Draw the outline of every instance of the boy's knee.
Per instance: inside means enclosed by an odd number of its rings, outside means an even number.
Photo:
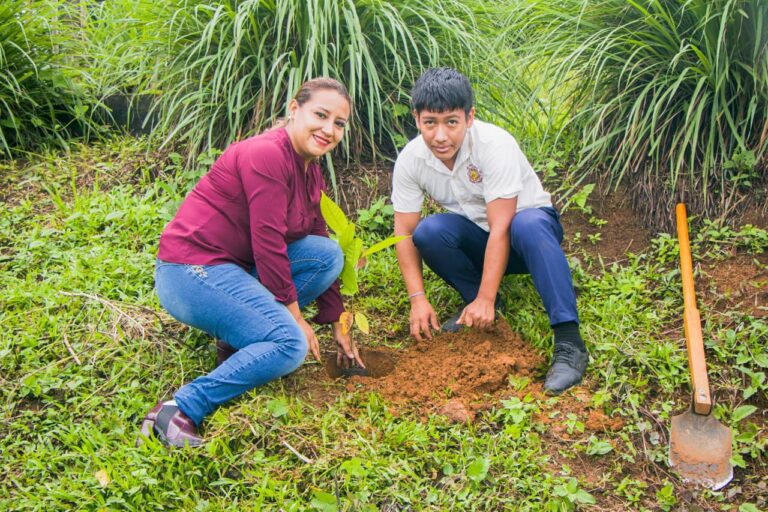
[[[537,245],[544,241],[547,237],[552,237],[551,231],[548,227],[546,222],[541,217],[532,215],[519,215],[514,218],[510,229],[513,245],[518,248],[530,245]]]
[[[421,250],[434,244],[441,239],[445,232],[445,228],[438,217],[433,215],[422,219],[417,226],[412,235],[412,240],[415,246]]]

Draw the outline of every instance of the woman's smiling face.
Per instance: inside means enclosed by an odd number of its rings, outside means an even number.
[[[297,153],[307,162],[324,155],[336,147],[343,138],[349,119],[351,107],[348,100],[336,91],[331,89],[320,89],[312,92],[311,97],[301,105],[294,99],[289,106],[291,118],[286,128],[293,146]]]

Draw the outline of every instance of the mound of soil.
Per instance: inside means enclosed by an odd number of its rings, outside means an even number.
[[[393,404],[414,405],[424,413],[437,412],[455,421],[464,422],[473,417],[475,412],[481,408],[488,397],[508,388],[509,375],[532,376],[545,361],[529,344],[525,342],[502,320],[489,330],[482,332],[471,330],[453,334],[443,333],[397,353],[397,363],[392,371],[380,378],[350,377],[347,386],[349,390],[359,390],[376,391]]]

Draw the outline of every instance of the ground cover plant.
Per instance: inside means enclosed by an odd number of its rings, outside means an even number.
[[[0,383],[3,387],[0,508],[14,510],[162,508],[200,510],[271,509],[293,510],[596,509],[669,510],[685,506],[747,511],[763,509],[766,475],[766,296],[755,307],[718,308],[711,298],[701,302],[718,418],[733,428],[736,480],[720,493],[687,489],[666,466],[666,422],[687,403],[687,374],[680,313],[682,305],[675,240],[667,235],[616,263],[602,262],[592,243],[569,236],[568,248],[578,291],[584,334],[594,359],[585,386],[558,399],[539,393],[543,368],[526,376],[512,372],[496,394],[482,395],[473,422],[457,424],[409,403],[396,405],[382,393],[328,377],[323,366],[307,362],[297,374],[254,391],[214,414],[204,429],[208,444],[199,451],[169,450],[154,442],[134,447],[140,417],[154,401],[213,365],[212,340],[171,320],[158,305],[152,289],[154,252],[159,234],[181,198],[210,164],[210,154],[186,169],[181,156],[163,154],[142,140],[122,139],[2,164],[4,214],[0,220],[0,276],[4,285],[0,308]],[[360,344],[415,355],[406,331],[407,302],[393,253],[384,251],[363,272],[356,306],[370,318],[372,336],[356,335]],[[706,223],[692,233],[700,280],[705,263],[728,262],[730,250],[754,261],[756,289],[765,292],[767,233],[754,225],[736,229]],[[532,353],[545,354],[550,342],[546,317],[528,278],[512,276],[503,285],[511,328]],[[434,279],[428,279],[427,293],[448,311],[458,298]],[[370,229],[368,247],[387,235]],[[586,217],[573,230],[595,229]],[[575,206],[565,217],[583,215]],[[430,351],[420,353],[427,363]]]

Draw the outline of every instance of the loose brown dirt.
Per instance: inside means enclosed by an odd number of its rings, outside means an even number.
[[[442,410],[450,418],[468,419],[501,391],[507,391],[510,375],[532,377],[545,361],[529,344],[525,342],[503,321],[498,321],[494,327],[484,332],[469,331],[452,334],[444,333],[399,352],[394,370],[381,378],[350,377],[347,390],[377,391],[385,398],[397,406],[416,407],[423,413],[430,413]]]

